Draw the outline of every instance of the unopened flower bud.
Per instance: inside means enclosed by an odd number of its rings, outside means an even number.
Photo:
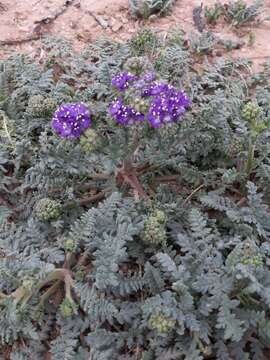
[[[80,140],[80,144],[83,149],[86,153],[90,153],[98,149],[100,145],[100,140],[99,136],[95,130],[89,127],[81,137]]]
[[[163,314],[158,314],[156,315],[152,315],[149,321],[149,325],[152,329],[157,331],[160,334],[169,332],[171,330],[175,327],[175,320],[168,317]]]
[[[142,238],[145,243],[149,245],[157,245],[163,243],[165,243],[166,239],[166,228],[165,230],[166,217],[163,211],[157,210],[145,221],[144,231],[142,235]]]
[[[62,208],[60,203],[58,201],[48,198],[44,198],[40,200],[39,200],[35,208],[35,214],[38,220],[46,222],[52,220],[56,220],[60,217]]]
[[[62,302],[59,307],[60,312],[63,317],[70,317],[75,314],[77,313],[77,306],[74,301],[68,298],[65,298]]]
[[[55,109],[57,105],[53,98],[49,97],[45,97],[42,95],[33,95],[33,96],[29,98],[27,110],[27,113],[33,116],[40,117],[48,116],[52,115],[52,114]]]
[[[256,103],[252,102],[248,102],[244,107],[242,113],[243,117],[248,121],[252,123],[254,123],[261,114],[261,110],[259,106]]]

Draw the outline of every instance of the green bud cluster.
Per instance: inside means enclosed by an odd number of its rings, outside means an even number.
[[[77,313],[77,306],[73,300],[66,297],[62,302],[59,307],[60,312],[62,316],[66,318],[66,317],[70,317],[75,314]]]
[[[35,214],[38,220],[45,222],[48,221],[52,220],[56,220],[60,217],[62,209],[62,208],[61,204],[57,201],[49,198],[43,198],[37,202],[35,209]]]
[[[263,266],[263,260],[261,256],[260,255],[256,255],[252,257],[243,257],[241,261],[242,264],[247,265],[251,265],[255,267],[259,267]]]
[[[244,107],[242,112],[242,116],[249,122],[251,123],[255,123],[258,118],[261,114],[261,110],[259,106],[256,103],[252,102],[248,102]]]
[[[80,138],[80,144],[82,148],[86,153],[90,153],[96,150],[100,147],[101,144],[99,136],[95,130],[91,128],[88,128]]]
[[[85,267],[83,266],[79,266],[77,271],[75,272],[74,276],[76,281],[83,281],[86,275]]]
[[[244,147],[243,144],[242,139],[236,136],[234,136],[231,142],[229,151],[231,156],[235,156],[239,154],[239,152],[243,151]]]
[[[55,101],[51,97],[45,98],[44,96],[40,95],[33,95],[33,96],[29,98],[27,111],[30,115],[38,117],[49,116],[52,114],[55,109],[57,105]]]
[[[126,62],[123,68],[127,71],[137,75],[140,75],[147,72],[152,71],[153,71],[153,69],[147,57],[141,56],[136,56],[129,58]]]
[[[24,278],[22,281],[22,286],[26,291],[31,292],[34,287],[37,281],[38,280],[34,277],[29,276],[29,277]]]
[[[232,271],[234,271],[235,267],[239,264],[247,265],[251,265],[255,267],[258,267],[263,266],[263,258],[259,252],[259,250],[255,244],[248,240],[245,241],[237,245],[236,246],[233,250],[228,256],[226,262],[227,267]]]
[[[166,239],[166,231],[165,227],[166,223],[166,217],[164,212],[159,210],[157,210],[152,214],[151,214],[145,222],[144,227],[144,231],[142,235],[142,238],[145,243],[149,245],[156,245],[160,244],[165,243]]]
[[[168,317],[163,314],[156,314],[158,315],[153,315],[150,317],[149,324],[150,328],[157,331],[160,334],[166,333],[173,329],[175,326],[175,320]]]
[[[65,239],[64,238],[63,246],[65,251],[68,252],[74,252],[76,249],[76,244],[74,240],[69,238]]]

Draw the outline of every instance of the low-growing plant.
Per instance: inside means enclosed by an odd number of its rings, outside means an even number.
[[[131,53],[135,56],[139,56],[146,55],[151,58],[152,56],[157,50],[160,44],[160,40],[152,29],[148,29],[146,28],[139,31],[132,37],[130,41],[130,45]]]
[[[211,53],[215,47],[218,42],[218,39],[212,32],[208,31],[203,31],[203,32],[197,35],[196,33],[191,33],[189,37],[190,47],[190,48],[194,53],[201,54]]]
[[[175,1],[176,0],[129,0],[131,11],[133,15],[147,19],[150,16],[154,14],[158,14],[163,15],[167,13],[171,8]]]
[[[207,22],[207,23],[215,25],[223,14],[224,14],[224,5],[219,2],[215,2],[213,6],[205,6],[204,13],[205,18]]]
[[[248,61],[220,59],[211,65],[206,59],[201,61],[199,71],[197,62],[185,45],[168,37],[168,41],[157,40],[151,52],[141,50],[134,55],[134,42],[118,43],[104,39],[90,45],[80,54],[73,54],[66,43],[49,39],[44,42],[47,57],[43,68],[28,57],[19,55],[2,62],[0,76],[0,265],[0,357],[6,360],[67,359],[77,360],[194,359],[265,359],[269,358],[270,338],[269,202],[270,196],[269,130],[270,78],[269,65],[261,74],[251,75]]]
[[[258,0],[253,3],[254,4],[248,5],[242,0],[238,0],[234,2],[229,2],[225,7],[225,16],[227,20],[235,26],[238,27],[242,26],[254,21],[258,20],[259,15],[261,15],[262,11],[263,2],[262,0]]]
[[[258,23],[260,20],[260,16],[262,13],[263,6],[264,4],[262,0],[257,0],[249,6],[244,0],[238,0],[236,1],[232,1],[228,3],[223,4],[219,2],[215,2],[213,6],[206,6],[204,10],[204,14],[206,21],[210,24],[215,25],[221,17],[224,17],[226,21],[236,27],[240,27],[257,21]]]

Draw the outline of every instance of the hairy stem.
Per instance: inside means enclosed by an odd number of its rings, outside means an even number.
[[[73,285],[73,280],[71,274],[71,273],[68,269],[58,268],[60,269],[56,269],[49,274],[45,280],[39,282],[35,288],[31,291],[27,290],[25,287],[21,286],[14,291],[14,292],[9,295],[5,296],[6,297],[10,297],[14,298],[15,303],[18,303],[22,301],[22,304],[25,305],[30,300],[33,295],[39,291],[45,286],[50,283],[50,282],[59,280],[60,282],[64,281],[65,285],[69,287],[70,289]],[[0,298],[1,300],[1,295]]]
[[[1,292],[0,293],[0,300],[3,299],[7,298],[8,296],[5,294]]]
[[[58,280],[51,286],[41,295],[40,300],[37,307],[38,309],[41,308],[46,300],[57,291],[62,282],[61,280]]]
[[[183,205],[185,205],[194,195],[204,187],[204,184],[201,184],[201,185],[196,188],[196,189],[192,191],[190,195],[184,200]]]
[[[252,140],[250,138],[248,152],[248,157],[247,159],[245,171],[247,176],[249,177],[252,171],[254,164],[254,159],[255,145],[254,145]]]

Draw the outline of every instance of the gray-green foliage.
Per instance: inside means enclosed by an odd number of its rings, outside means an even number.
[[[229,2],[225,12],[225,15],[229,22],[231,22],[234,26],[238,27],[250,23],[250,22],[258,20],[258,16],[263,13],[262,12],[262,8],[264,3],[262,0],[258,0],[254,1],[251,5],[247,5],[243,0],[239,0],[234,2]]]
[[[269,243],[270,227],[269,212],[270,186],[269,135],[270,74],[268,66],[261,74],[250,75],[248,62],[221,59],[213,64],[202,58],[199,66],[192,56],[193,50],[184,45],[181,33],[173,33],[166,42],[147,32],[126,44],[119,44],[104,39],[92,44],[81,55],[74,55],[66,43],[46,39],[47,59],[43,69],[27,57],[17,56],[6,61],[0,66],[0,227],[0,357],[6,359],[78,359],[114,360],[157,359],[268,359],[270,343],[270,248]],[[192,105],[180,124],[157,130],[145,126],[125,128],[115,124],[108,114],[107,107],[115,95],[110,83],[111,77],[134,62],[134,55],[147,57],[146,70],[154,68],[159,77],[185,89],[192,100]],[[99,144],[85,150],[85,141],[60,139],[52,132],[50,124],[52,108],[63,103],[85,101],[93,115],[93,131],[89,136]],[[139,179],[149,199],[138,199],[116,176],[124,158],[133,145],[133,138],[139,139],[136,149],[135,163],[138,168]],[[54,216],[37,217],[37,206],[43,198],[49,200],[49,205],[56,205]],[[36,106],[36,99],[48,99],[49,109]],[[143,69],[142,58],[137,58],[135,66]],[[206,47],[215,45],[205,37]]]
[[[163,14],[167,13],[171,8],[175,0],[129,0],[131,10],[134,15],[140,17],[147,18],[151,15],[158,13],[162,15]]]
[[[264,2],[261,0],[257,0],[249,5],[245,1],[241,0],[236,1],[231,1],[228,3],[223,4],[218,1],[214,3],[214,5],[205,7],[204,14],[206,21],[210,24],[216,24],[221,16],[224,16],[225,20],[231,24],[236,27],[247,25],[253,22],[260,22],[260,15],[262,15]]]

